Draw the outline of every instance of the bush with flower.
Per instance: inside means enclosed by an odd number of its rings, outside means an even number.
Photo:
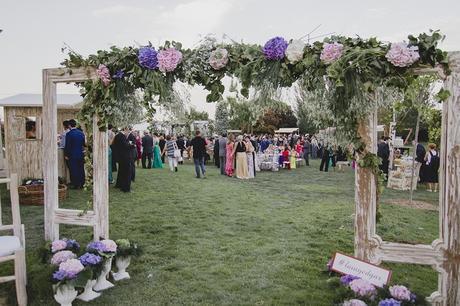
[[[224,48],[217,48],[210,53],[209,62],[210,66],[215,70],[219,70],[223,68],[227,65],[229,59],[228,58],[228,51]]]
[[[320,55],[320,59],[326,64],[331,64],[336,61],[342,56],[344,51],[344,45],[340,43],[335,42],[331,43],[324,43],[323,48]]]
[[[336,295],[334,303],[339,305],[348,306],[398,306],[421,305],[428,305],[428,302],[423,298],[419,298],[418,295],[412,292],[405,286],[401,285],[385,286],[381,288],[376,286],[365,280],[353,275],[341,275],[331,270],[332,263],[328,262],[326,266],[327,272],[331,277],[328,281],[330,288],[335,291]]]
[[[99,241],[95,241],[88,244],[86,250],[89,253],[95,254],[100,256],[104,259],[109,259],[115,256],[115,255],[117,251],[117,245],[113,240],[107,239],[106,239]]]
[[[280,37],[275,37],[267,41],[263,48],[263,52],[266,59],[271,60],[280,60],[284,58],[285,57],[285,53],[288,46],[287,42],[284,38]]]

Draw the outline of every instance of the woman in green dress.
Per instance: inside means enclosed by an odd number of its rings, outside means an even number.
[[[154,168],[163,168],[163,164],[161,158],[161,154],[159,144],[159,140],[156,134],[155,133],[153,140],[154,145],[152,166]]]

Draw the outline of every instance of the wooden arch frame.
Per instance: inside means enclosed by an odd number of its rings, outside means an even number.
[[[451,92],[451,96],[443,106],[442,133],[440,208],[440,236],[430,245],[411,245],[383,241],[376,233],[376,178],[370,169],[357,167],[355,178],[355,257],[378,264],[384,261],[389,262],[431,265],[439,273],[437,290],[429,298],[434,305],[460,305],[460,52],[449,53],[449,62],[452,73],[445,81],[445,87]],[[109,231],[108,216],[108,177],[107,134],[98,130],[97,118],[93,118],[93,176],[94,180],[93,197],[94,211],[89,211],[82,215],[82,210],[59,209],[58,204],[58,185],[56,141],[57,135],[55,128],[57,124],[56,83],[79,82],[96,78],[94,68],[81,68],[77,69],[56,68],[43,70],[44,121],[43,152],[45,188],[45,239],[59,239],[59,224],[67,224],[93,226],[95,239],[101,237],[108,238]],[[358,132],[367,145],[367,151],[375,153],[377,148],[376,139],[376,130],[377,118],[375,112],[359,125]],[[439,69],[429,69],[417,73],[439,73]]]
[[[107,238],[109,234],[108,211],[109,192],[108,185],[108,144],[107,133],[99,130],[97,123],[97,117],[93,118],[93,204],[94,210],[85,212],[81,210],[65,209],[59,208],[58,201],[58,162],[56,139],[57,141],[57,100],[56,87],[58,83],[81,82],[96,78],[95,68],[68,69],[64,68],[43,69],[43,163],[45,207],[44,211],[45,239],[50,240],[59,239],[59,224],[67,224],[93,227],[94,239]]]
[[[439,238],[433,241],[431,245],[414,245],[384,241],[376,233],[376,190],[375,177],[369,169],[357,167],[355,178],[355,256],[378,265],[382,262],[409,263],[432,266],[438,273],[438,289],[427,299],[434,305],[460,305],[460,52],[451,52],[449,56],[449,66],[453,73],[444,80],[444,88],[450,91],[451,95],[447,101],[443,103],[442,118],[441,153],[439,207]],[[365,141],[370,152],[377,153],[377,137],[376,133],[377,117],[375,112],[360,124],[358,133]],[[416,70],[416,74],[425,74],[440,73],[439,69]]]

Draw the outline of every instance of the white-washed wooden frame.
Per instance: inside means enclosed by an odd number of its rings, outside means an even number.
[[[93,118],[93,204],[94,210],[85,213],[81,210],[63,209],[58,206],[58,175],[57,134],[56,128],[57,124],[57,102],[56,83],[82,82],[96,77],[94,68],[81,68],[75,69],[59,68],[43,69],[43,164],[45,205],[44,210],[45,240],[59,239],[59,224],[67,224],[93,227],[94,239],[107,238],[109,233],[108,218],[108,144],[106,132],[100,132],[97,123],[97,118]]]
[[[434,305],[460,305],[460,52],[451,52],[449,56],[449,63],[452,73],[445,79],[444,86],[451,94],[450,98],[443,103],[442,118],[441,154],[439,208],[440,224],[439,238],[433,241],[431,245],[413,245],[383,241],[376,233],[376,189],[375,178],[371,171],[357,167],[355,179],[355,256],[361,259],[376,264],[383,262],[408,263],[432,266],[438,273],[438,289],[427,299]],[[360,124],[359,133],[365,141],[370,152],[376,152],[376,127],[377,119],[376,114],[371,114],[369,118]],[[420,74],[438,73],[443,77],[439,69],[425,69],[414,72]]]

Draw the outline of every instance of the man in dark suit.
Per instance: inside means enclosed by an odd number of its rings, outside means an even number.
[[[117,161],[119,166],[117,174],[117,178],[115,187],[124,192],[131,192],[132,168],[134,164],[133,154],[132,152],[135,147],[135,143],[131,143],[127,140],[130,133],[129,128],[125,128],[117,134],[114,139],[113,145],[117,152]]]
[[[67,132],[65,136],[65,143],[64,152],[65,158],[68,162],[70,173],[70,177],[73,188],[79,189],[83,187],[85,181],[84,160],[84,155],[85,137],[84,133],[80,130],[76,128],[77,124],[75,119],[69,120],[70,131]]]
[[[222,133],[221,137],[219,137],[218,142],[219,148],[218,157],[219,155],[220,172],[222,175],[226,175],[225,171],[226,165],[226,149],[227,139],[227,135],[226,133]]]
[[[193,156],[195,168],[196,175],[196,179],[201,177],[200,173],[200,169],[203,177],[204,178],[206,178],[205,174],[206,172],[205,163],[206,147],[206,143],[205,139],[201,137],[201,132],[197,130],[195,133],[196,136],[192,139],[189,145],[193,150]]]
[[[381,164],[379,167],[382,172],[387,176],[388,176],[389,160],[390,152],[388,143],[386,141],[386,137],[382,136],[379,143],[378,142],[377,154],[382,160]]]
[[[142,168],[146,169],[146,158],[148,163],[147,168],[150,169],[152,164],[153,150],[153,138],[150,136],[148,131],[145,131],[142,140],[142,146],[143,150],[142,155]]]
[[[130,126],[129,131],[129,133],[127,137],[128,142],[132,145],[133,145],[131,148],[131,156],[132,160],[131,171],[132,172],[131,177],[131,179],[134,183],[135,179],[135,163],[137,159],[136,139],[136,137],[133,132],[132,128]]]

